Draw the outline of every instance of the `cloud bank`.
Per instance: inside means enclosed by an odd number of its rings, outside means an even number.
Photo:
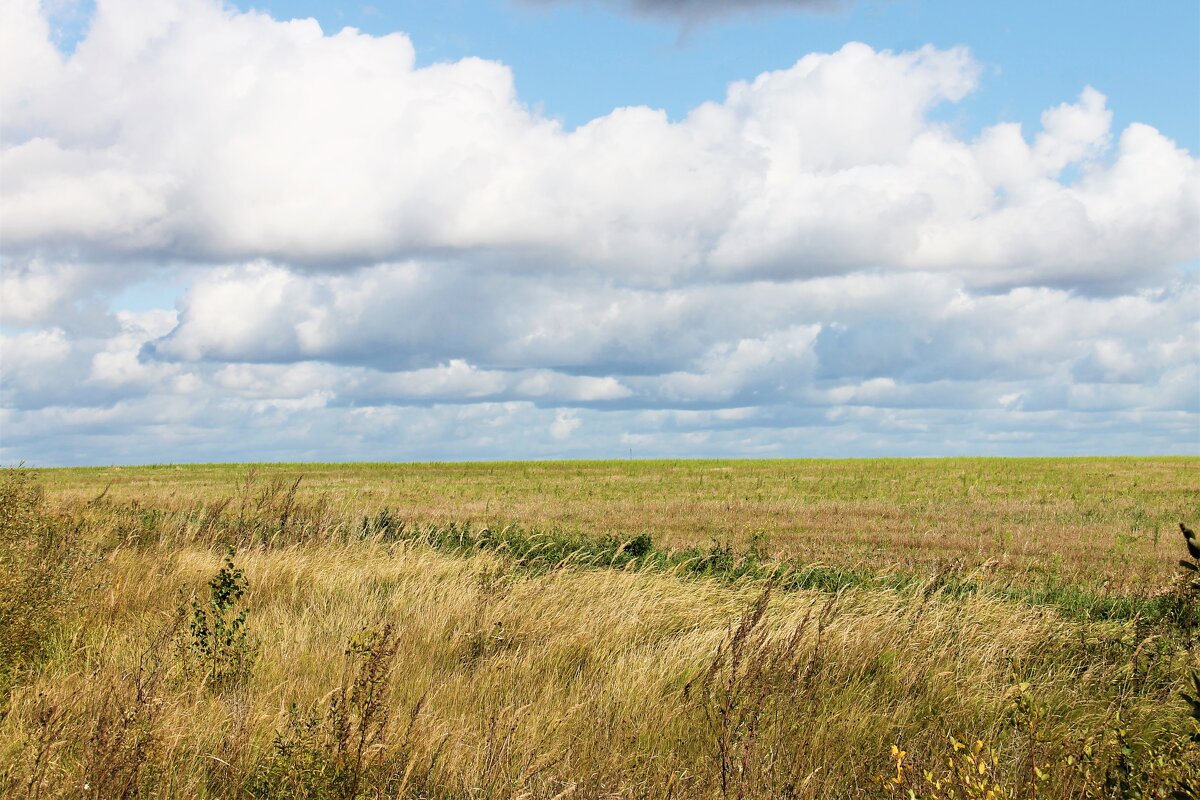
[[[1037,132],[999,123],[970,136],[939,120],[938,110],[976,90],[978,67],[964,48],[885,52],[855,43],[740,82],[675,122],[651,107],[622,107],[571,131],[521,102],[505,65],[475,58],[417,68],[408,37],[323,32],[313,20],[281,21],[203,0],[100,1],[88,35],[64,58],[36,1],[13,0],[0,7],[0,300],[2,304],[0,456],[43,463],[244,458],[446,458],[618,454],[633,446],[645,454],[818,454],[982,452],[1197,452],[1200,169],[1195,158],[1145,123],[1114,131],[1104,95],[1092,87],[1044,112]],[[121,292],[168,279],[184,283],[173,308],[123,310]]]

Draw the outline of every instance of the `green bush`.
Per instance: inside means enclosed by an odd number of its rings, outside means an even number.
[[[193,600],[190,613],[188,646],[195,663],[199,668],[206,686],[216,689],[220,689],[241,681],[249,670],[253,652],[246,625],[248,612],[243,600],[249,585],[244,572],[234,564],[235,551],[231,546],[226,552],[224,564],[208,583],[208,601],[203,603]]]

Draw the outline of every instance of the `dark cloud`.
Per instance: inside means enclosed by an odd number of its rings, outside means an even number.
[[[773,10],[836,11],[851,5],[849,0],[584,0],[584,2],[598,3],[643,16],[678,19],[691,22],[749,12]],[[563,5],[580,0],[523,0],[527,5]]]

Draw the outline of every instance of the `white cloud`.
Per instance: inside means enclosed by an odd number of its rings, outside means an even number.
[[[209,329],[197,329],[187,301],[177,322],[172,312],[118,315],[118,332],[99,338],[73,338],[61,329],[40,329],[0,339],[5,405],[21,414],[5,427],[3,454],[28,458],[26,439],[54,448],[53,442],[129,437],[130,453],[171,425],[190,458],[215,446],[252,457],[252,442],[276,452],[264,431],[275,430],[296,444],[291,457],[343,457],[387,443],[389,457],[556,455],[519,430],[558,432],[545,441],[570,444],[572,453],[607,454],[623,434],[650,437],[637,446],[640,453],[692,453],[835,452],[838,445],[859,452],[939,452],[935,432],[945,425],[981,443],[997,432],[1037,431],[1037,437],[1004,439],[1010,446],[1074,448],[1067,440],[1040,431],[1047,414],[1070,420],[1075,436],[1112,451],[1114,418],[1125,414],[1127,446],[1172,451],[1193,446],[1200,380],[1200,284],[1192,278],[1133,295],[1087,298],[1061,289],[1025,288],[992,295],[974,295],[956,278],[928,275],[852,276],[787,283],[570,294],[542,306],[524,302],[541,287],[533,276],[495,286],[485,309],[514,309],[510,317],[457,308],[462,322],[434,328],[419,340],[400,321],[411,310],[389,286],[410,287],[419,265],[371,269],[362,282],[399,320],[393,327],[349,314],[335,279],[252,264],[210,274],[213,282],[233,281],[230,291],[272,336],[223,337],[220,314],[212,318],[212,341],[222,345],[221,358],[207,361]],[[337,320],[338,348],[281,351],[274,341],[299,341],[295,328],[320,311]],[[576,348],[542,347],[530,332],[553,330],[564,313],[561,303],[580,321]],[[351,419],[391,420],[375,438],[345,429]],[[420,360],[445,329],[457,357]],[[271,304],[282,286],[315,304]],[[612,354],[652,351],[666,343],[653,358],[620,360]],[[786,431],[820,430],[819,447]],[[191,350],[170,350],[175,334],[189,342]],[[622,322],[609,328],[585,323],[610,317]],[[438,435],[460,443],[438,452]],[[408,354],[403,359],[373,357],[393,350]],[[949,437],[946,451],[970,451]],[[719,431],[759,431],[737,439]],[[829,438],[831,425],[846,434]]]
[[[20,265],[6,264],[0,277],[0,319],[7,324],[27,325],[51,321],[57,312],[61,312],[65,301],[72,297],[77,286],[85,280],[85,270],[79,267],[45,265],[35,260],[31,264]]]
[[[141,313],[120,312],[116,315],[121,328],[118,334],[106,340],[101,349],[92,356],[88,381],[109,386],[141,386],[148,389],[155,389],[162,380],[179,378],[183,371],[175,365],[158,362],[149,362],[139,357],[142,346],[148,341],[163,335],[172,329],[176,322],[175,313],[166,311],[152,311]]]
[[[1144,282],[1178,260],[1197,257],[1200,185],[1194,160],[1149,127],[1135,125],[1121,133],[1115,155],[1106,150],[1111,115],[1100,92],[1086,87],[1077,102],[1048,109],[1031,145],[1011,125],[992,128],[970,142],[928,116],[937,104],[957,101],[974,88],[978,68],[963,48],[890,53],[855,44],[731,86],[724,100],[703,104],[678,123],[647,107],[620,108],[571,132],[525,107],[507,66],[475,58],[415,68],[412,43],[401,34],[375,38],[350,29],[326,36],[313,20],[279,22],[262,14],[234,12],[210,0],[167,0],[152,9],[131,0],[102,0],[88,36],[64,63],[26,2],[8,12],[21,32],[0,127],[5,188],[0,204],[7,249],[23,252],[62,249],[204,260],[267,257],[337,269],[339,265],[420,257],[434,251],[480,264],[597,271],[625,282],[654,286],[704,276],[789,278],[870,268],[953,270],[973,284]],[[1086,173],[1076,184],[1061,183],[1058,175],[1074,164]]]
[[[11,378],[25,371],[49,367],[62,361],[70,352],[70,346],[64,331],[57,328],[0,337],[0,352],[6,376]]]
[[[1033,153],[1035,161],[1048,176],[1055,177],[1069,164],[1084,162],[1099,155],[1108,141],[1112,115],[1106,107],[1106,97],[1089,85],[1083,90],[1077,104],[1064,103],[1043,113],[1041,120],[1043,131],[1036,138]]]
[[[551,424],[549,430],[551,437],[557,441],[563,441],[569,438],[576,429],[580,427],[581,421],[576,412],[564,409],[560,409],[556,413],[554,420]]]
[[[642,455],[902,452],[1195,450],[1200,398],[1199,170],[1196,159],[1144,123],[1114,131],[1105,96],[1093,87],[1046,111],[1036,132],[1001,123],[969,136],[936,119],[935,109],[974,92],[979,69],[965,48],[880,52],[856,43],[741,82],[676,122],[655,108],[623,107],[570,131],[521,102],[507,66],[476,58],[418,68],[405,35],[326,34],[312,21],[283,22],[207,0],[101,0],[87,37],[65,58],[32,0],[0,4],[0,334],[1,458],[64,462],[185,458],[357,458],[618,455],[632,444]],[[122,312],[120,290],[162,273],[190,277],[174,309]]]
[[[140,265],[100,265],[77,262],[47,261],[38,258],[26,259],[9,259],[0,254],[0,324],[23,327],[42,325],[58,325],[70,331],[98,333],[113,330],[116,321],[107,318],[103,297],[114,294],[124,285],[134,280],[145,269]]]

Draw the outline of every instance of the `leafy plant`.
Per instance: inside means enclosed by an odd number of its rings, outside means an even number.
[[[1195,532],[1181,521],[1179,526],[1189,558],[1179,560],[1178,564],[1183,571],[1169,589],[1162,593],[1168,599],[1171,610],[1171,616],[1178,627],[1184,631],[1192,631],[1200,626],[1200,543]]]
[[[1193,573],[1200,573],[1200,544],[1194,531],[1181,522],[1179,526],[1184,539],[1191,560],[1181,559],[1178,563],[1182,568]],[[1194,577],[1189,584],[1190,588],[1200,590],[1200,577]]]
[[[207,584],[208,600],[202,604],[194,599],[191,605],[188,646],[200,668],[206,685],[219,689],[243,680],[249,668],[253,653],[246,626],[248,610],[243,601],[249,583],[243,570],[234,564],[235,550],[230,546],[226,551],[223,565]]]
[[[1017,791],[998,776],[999,757],[979,739],[969,746],[949,736],[948,751],[941,763],[930,769],[917,769],[904,750],[897,745],[892,746],[894,773],[883,783],[889,795],[899,795],[912,800],[1015,800],[1018,796]],[[1036,798],[1036,790],[1029,798]]]
[[[1117,710],[1099,731],[1077,740],[1074,746],[1063,740],[1045,740],[1041,731],[1048,717],[1048,710],[1027,682],[1010,687],[1006,723],[1026,743],[1026,761],[1001,760],[997,749],[978,739],[969,746],[951,736],[946,753],[932,759],[933,766],[925,768],[898,745],[893,745],[889,772],[875,779],[890,795],[916,800],[1033,800],[1048,796],[1068,796],[1091,800],[1200,800],[1200,678],[1200,673],[1192,672],[1191,681],[1196,694],[1181,693],[1191,707],[1186,729],[1167,733],[1151,744],[1140,740]]]

